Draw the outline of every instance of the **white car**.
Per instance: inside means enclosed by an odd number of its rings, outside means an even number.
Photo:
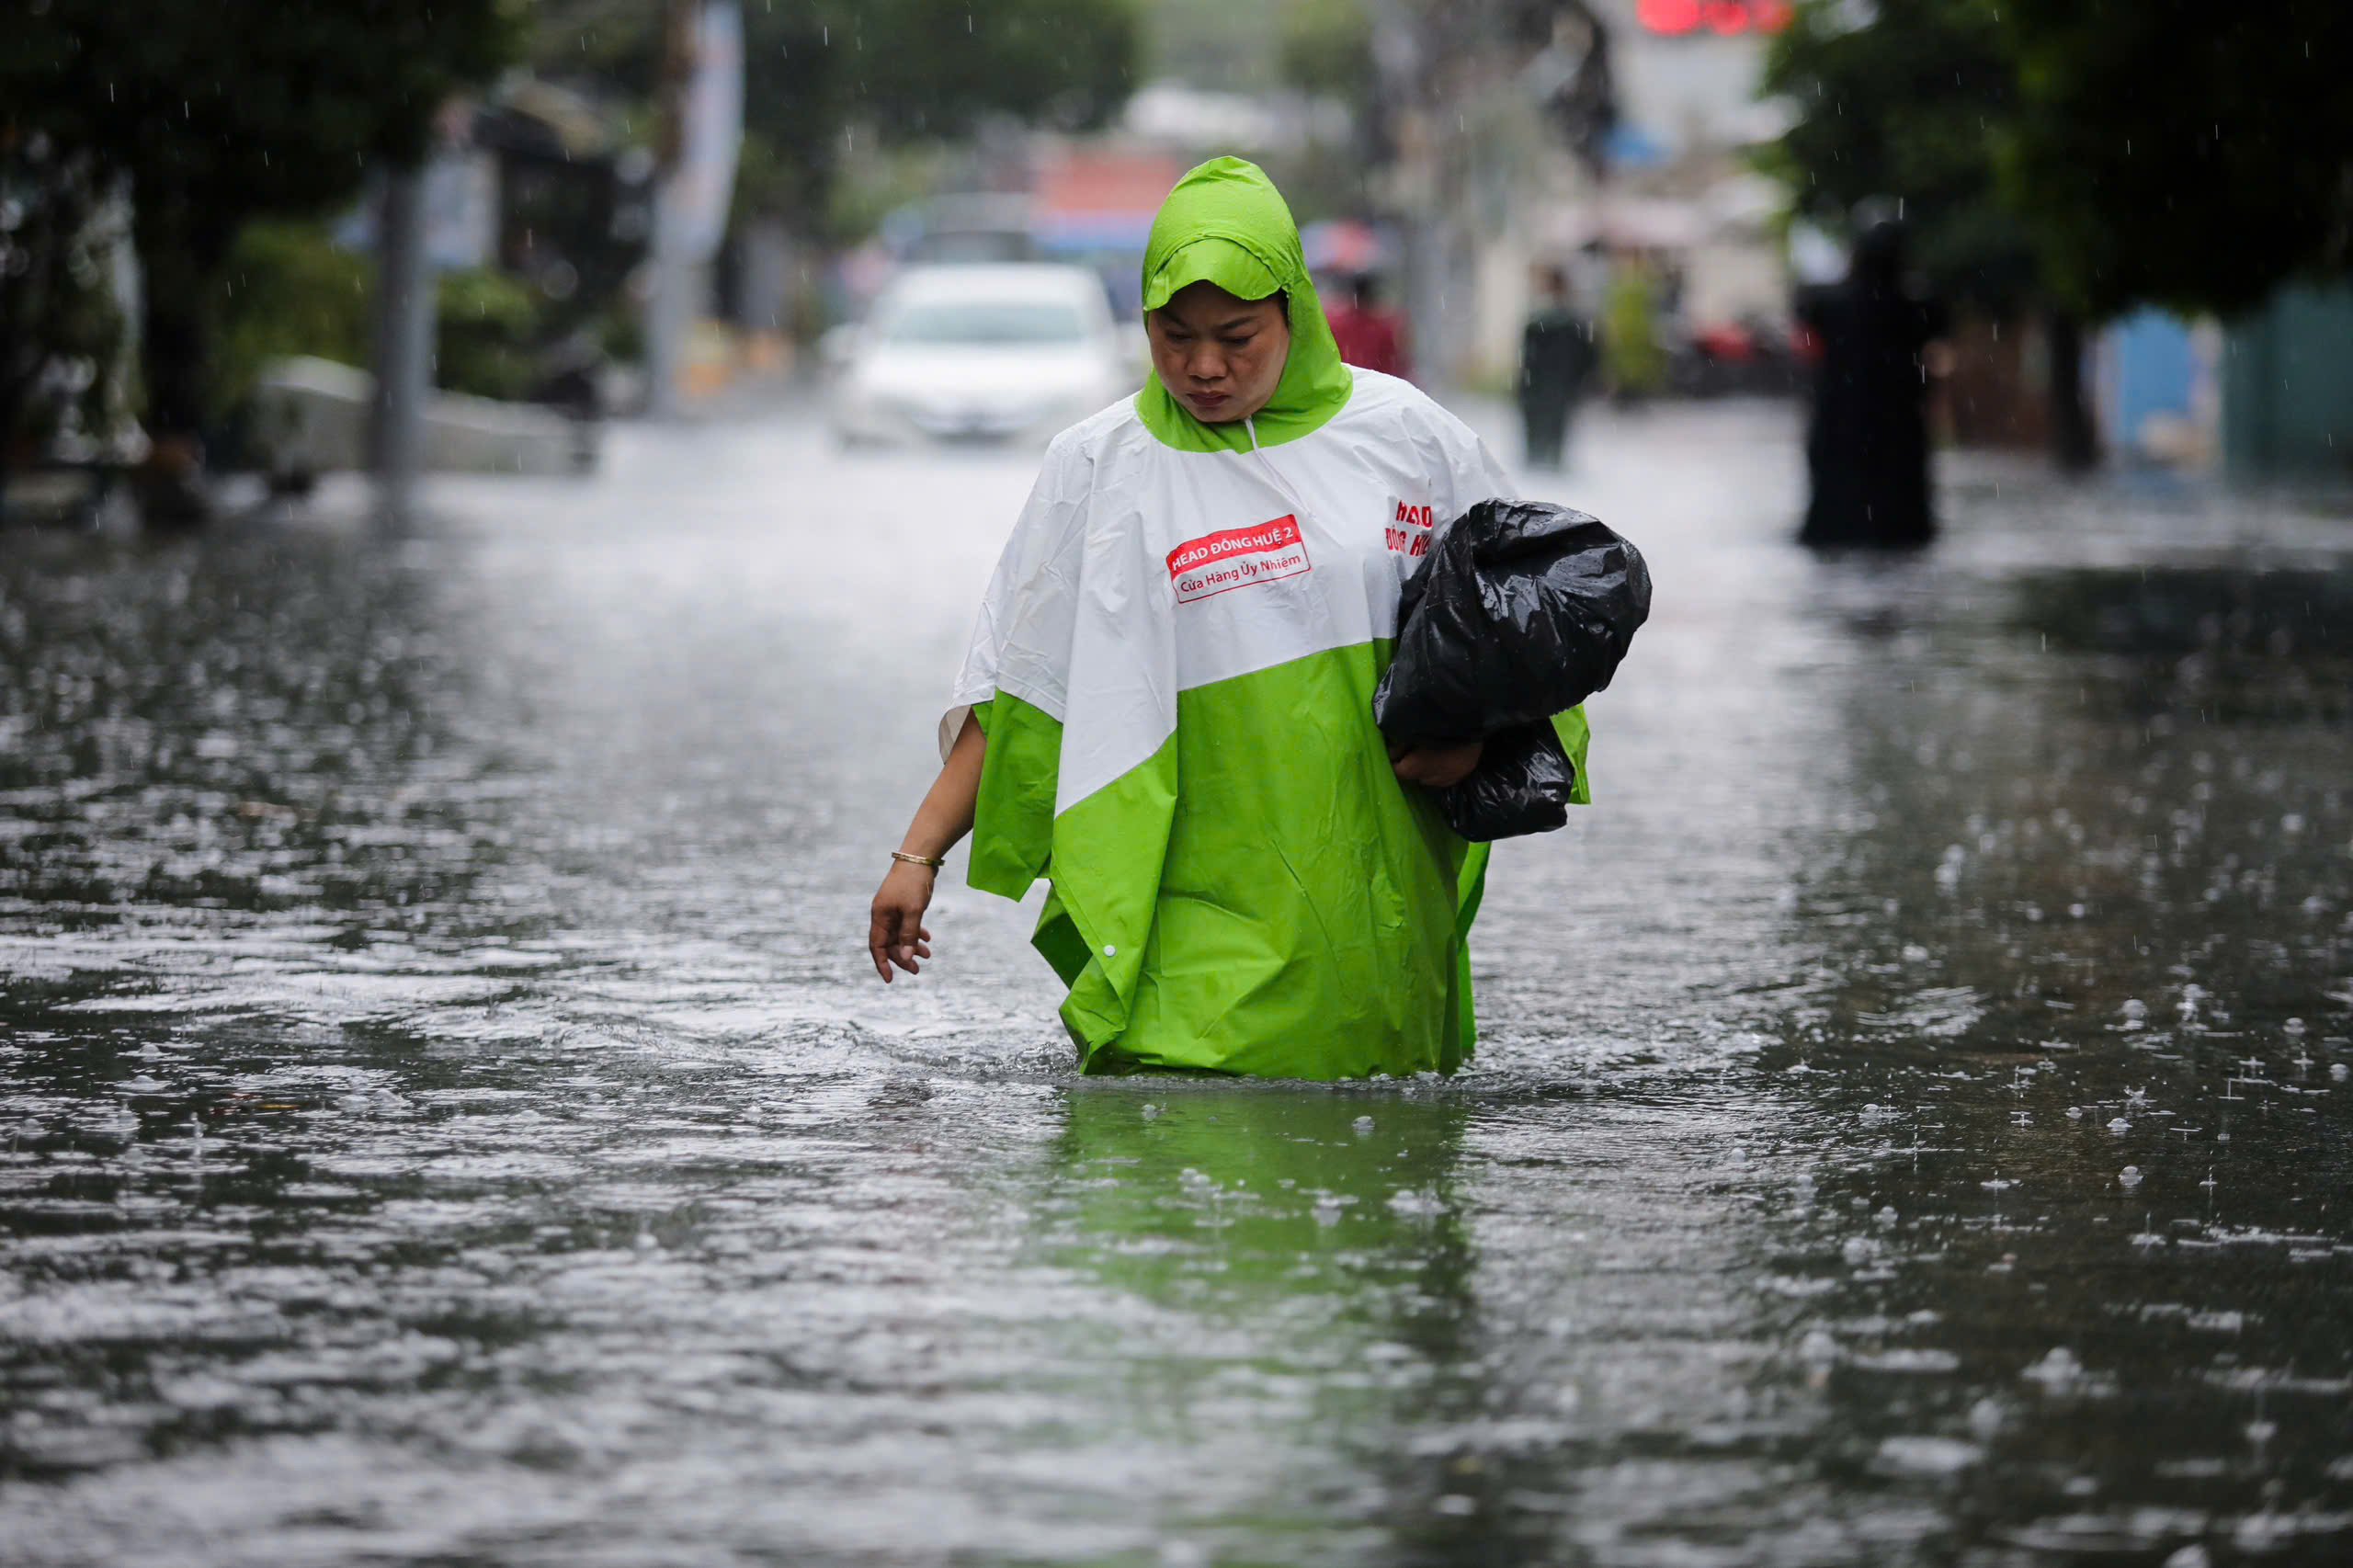
[[[828,348],[839,373],[832,407],[833,428],[845,443],[973,440],[1039,443],[1135,390],[1141,380],[1131,344],[1112,321],[1101,282],[1083,267],[1042,264],[925,266],[904,271],[883,291],[865,323],[843,332]]]

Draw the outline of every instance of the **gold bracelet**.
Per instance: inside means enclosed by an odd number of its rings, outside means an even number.
[[[896,849],[890,852],[892,860],[936,869],[944,866],[944,858],[915,856]]]

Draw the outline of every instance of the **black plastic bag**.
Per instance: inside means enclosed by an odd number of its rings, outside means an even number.
[[[1478,769],[1461,784],[1438,793],[1449,820],[1464,836],[1483,841],[1561,826],[1574,773],[1548,720],[1607,687],[1649,610],[1652,583],[1638,550],[1590,515],[1545,504],[1488,500],[1443,528],[1403,593],[1397,644],[1372,701],[1375,720],[1392,744],[1412,745],[1492,742]]]
[[[1460,743],[1551,717],[1607,687],[1649,609],[1652,585],[1641,555],[1631,543],[1588,514],[1550,505],[1494,500],[1481,502],[1438,532],[1427,557],[1403,590],[1398,642],[1374,698],[1374,717],[1390,739],[1409,744]]]
[[[1466,840],[1483,842],[1555,830],[1564,824],[1575,781],[1575,769],[1549,721],[1502,731],[1486,738],[1479,765],[1461,783],[1434,791],[1449,825]]]

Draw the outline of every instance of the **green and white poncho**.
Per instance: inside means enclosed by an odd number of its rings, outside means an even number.
[[[1453,835],[1427,794],[1396,779],[1370,704],[1395,632],[1400,589],[1436,524],[1512,487],[1475,435],[1407,382],[1343,365],[1313,291],[1290,211],[1256,166],[1220,158],[1186,175],[1155,220],[1143,267],[1147,311],[1204,278],[1245,300],[1285,293],[1293,346],[1273,399],[1247,423],[1203,425],[1153,380],[1139,392],[1057,437],[992,580],[941,734],[944,747],[972,710],[988,734],[969,873],[972,886],[1017,899],[1041,875],[1053,883],[1034,941],[1071,989],[1062,1010],[1087,1072],[1175,1069],[1324,1079],[1457,1068],[1475,1039],[1465,938],[1479,901],[1487,851]],[[1583,786],[1583,717],[1559,720]]]

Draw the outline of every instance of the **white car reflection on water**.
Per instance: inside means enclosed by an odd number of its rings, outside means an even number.
[[[1133,391],[1142,380],[1135,354],[1109,313],[1101,283],[1083,267],[1043,264],[929,266],[905,271],[881,294],[867,322],[846,332],[834,347],[839,378],[830,414],[835,433],[846,444],[957,440],[1039,443]]]

